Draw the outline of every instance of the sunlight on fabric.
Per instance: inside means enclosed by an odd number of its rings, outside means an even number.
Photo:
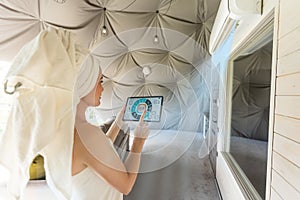
[[[6,186],[6,183],[9,177],[9,171],[1,165],[0,166],[0,177],[1,175],[0,184],[0,194],[1,192],[1,186],[5,186],[4,185]],[[0,195],[0,200],[1,198],[1,193]]]
[[[7,100],[5,93],[4,95],[3,84],[5,76],[6,75],[10,65],[10,63],[6,62],[0,61],[0,97],[0,135],[3,133],[7,119],[8,119],[9,110],[9,106],[8,99]]]
[[[1,136],[4,130],[6,122],[8,118],[8,117],[9,110],[8,101],[5,97],[3,89],[3,84],[4,78],[9,68],[10,64],[11,63],[0,61],[0,103],[0,136]],[[0,182],[0,186],[6,183],[7,179],[8,181],[9,174],[8,170],[7,170],[1,166],[0,167],[0,178],[1,176]],[[0,197],[3,197],[1,196],[2,192],[1,193],[2,186],[0,189]]]

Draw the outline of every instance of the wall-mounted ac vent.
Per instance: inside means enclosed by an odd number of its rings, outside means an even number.
[[[244,16],[251,14],[261,14],[262,6],[262,0],[221,0],[218,11],[212,30],[210,38],[209,46],[209,50],[212,55],[216,50],[223,42],[225,40],[232,29],[232,28],[235,23],[235,21],[240,19]]]
[[[225,0],[229,2],[230,17],[234,19],[239,19],[243,16],[253,14],[262,14],[262,0]]]

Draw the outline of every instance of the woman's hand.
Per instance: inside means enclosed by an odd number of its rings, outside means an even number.
[[[124,131],[126,131],[127,127],[128,129],[128,124],[123,121],[123,117],[125,110],[125,106],[123,106],[121,110],[119,112],[116,117],[115,122],[120,129]]]
[[[134,137],[136,138],[147,139],[148,136],[150,132],[148,125],[148,123],[143,121],[144,119],[144,117],[147,111],[145,110],[147,109],[145,109],[142,114],[139,120],[139,122],[135,130],[134,131]]]

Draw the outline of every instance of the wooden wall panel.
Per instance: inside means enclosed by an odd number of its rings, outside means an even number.
[[[278,77],[277,79],[277,83],[276,94],[279,95],[300,95],[300,73],[296,73],[296,74],[287,75],[287,76]]]
[[[277,76],[280,76],[295,73],[300,72],[300,64],[299,60],[300,56],[300,51],[296,51],[286,56],[279,59],[278,58]]]
[[[275,133],[273,143],[273,147],[274,151],[281,155],[287,159],[291,162],[292,162],[299,167],[300,167],[300,158],[299,160],[300,154],[299,155],[300,149],[300,144],[296,142],[286,138],[280,135]]]
[[[293,31],[287,35],[286,35],[281,39],[278,42],[278,58],[281,58],[296,51],[300,49],[300,26]]]
[[[300,177],[300,167],[290,162],[286,159],[277,153],[274,153],[273,156],[273,168],[280,176],[284,177],[285,180],[296,189],[299,191],[300,191],[300,181],[299,183]]]
[[[294,118],[300,119],[300,96],[277,96],[275,102],[275,113],[278,114],[291,117]]]
[[[272,188],[271,189],[271,195],[270,199],[273,200],[283,200],[277,192]]]
[[[272,174],[272,185],[274,190],[285,200],[296,200],[300,199],[300,193],[293,187],[282,177],[275,171],[273,169]]]
[[[295,29],[296,27],[300,27],[300,20],[294,20],[299,18],[299,14],[300,2],[299,0],[287,0],[290,2],[288,3],[283,1],[280,5],[280,13],[281,17],[279,33],[279,38],[283,37],[284,36]]]
[[[300,120],[299,120],[292,118],[286,117],[279,115],[275,115],[275,120],[274,131],[279,134],[291,139],[299,143],[300,143]]]

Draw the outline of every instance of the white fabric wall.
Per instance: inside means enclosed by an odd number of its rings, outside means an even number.
[[[210,34],[220,0],[191,0],[187,3],[183,0],[155,0],[151,1],[141,0],[124,1],[118,0],[107,1],[101,0],[70,0],[58,2],[53,0],[18,0],[14,1],[0,0],[0,59],[10,61],[21,47],[44,29],[51,26],[67,29],[76,34],[79,42],[85,47],[90,49],[100,60],[104,76],[104,92],[100,109],[103,120],[109,118],[117,112],[125,102],[128,96],[139,95],[163,95],[165,100],[163,110],[162,122],[158,124],[151,124],[152,128],[202,130],[200,122],[203,112],[209,112],[209,86],[207,86],[201,63],[209,59],[207,52]],[[146,77],[141,73],[144,66],[150,67],[152,73]],[[187,119],[180,121],[185,115],[196,120],[191,124],[184,124]],[[104,36],[100,33],[104,25],[107,27],[108,35]],[[153,44],[154,35],[158,35],[159,43]]]

